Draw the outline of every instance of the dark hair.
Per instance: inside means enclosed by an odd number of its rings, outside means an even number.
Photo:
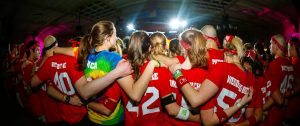
[[[145,31],[137,31],[133,33],[132,34],[130,38],[129,43],[129,44],[127,52],[128,56],[128,59],[131,64],[134,71],[134,77],[136,81],[139,78],[140,74],[140,65],[144,64],[144,62],[148,59],[149,55],[149,50],[151,42],[149,37]]]
[[[33,40],[31,41],[30,41],[26,44],[25,49],[26,51],[25,52],[27,57],[25,58],[29,58],[30,54],[30,50],[34,51],[33,50],[36,48],[34,47],[37,43],[38,42]]]
[[[180,55],[181,53],[180,47],[179,44],[179,40],[176,38],[172,38],[174,39],[171,39],[169,46],[169,56],[173,57],[176,56]]]
[[[190,60],[192,67],[199,67],[206,68],[207,66],[208,61],[208,57],[206,47],[206,40],[201,32],[196,30],[189,29],[189,30],[184,31],[181,36],[182,40],[191,46],[189,47],[191,48],[187,49],[187,54]]]
[[[88,35],[84,36],[81,40],[80,45],[77,62],[78,64],[78,69],[80,70],[84,70],[86,66],[87,58],[88,55],[91,51],[95,47],[103,45],[104,40],[106,36],[110,36],[113,34],[114,28],[114,24],[110,21],[99,21],[92,27]]]

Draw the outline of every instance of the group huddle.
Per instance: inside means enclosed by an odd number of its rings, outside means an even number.
[[[218,39],[217,33],[213,25],[206,25],[200,29],[190,28],[185,30],[168,43],[165,35],[161,32],[155,32],[149,35],[146,31],[136,30],[131,35],[125,51],[110,51],[114,47],[119,46],[115,28],[113,23],[109,21],[99,21],[93,26],[87,35],[81,38],[79,46],[73,47],[58,47],[56,39],[53,35],[47,36],[44,41],[43,57],[40,63],[30,62],[30,66],[22,66],[24,87],[32,89],[45,84],[44,93],[46,91],[50,99],[53,99],[56,109],[56,117],[68,125],[117,125],[136,126],[145,125],[149,126],[160,125],[190,126],[195,125],[282,125],[298,118],[299,93],[299,41],[286,41],[282,35],[273,35],[270,40],[270,53],[275,57],[273,61],[265,61],[253,48],[247,49],[241,38],[234,35],[227,35],[221,44]],[[261,71],[257,71],[255,63],[259,63],[263,66]],[[43,111],[47,120],[47,112],[51,107],[49,103],[47,109]],[[25,50],[32,50],[38,46],[31,46]],[[30,55],[35,51],[31,51],[26,55]],[[35,109],[34,101],[31,108]],[[33,91],[31,95],[39,93]],[[48,115],[53,115],[54,111]]]

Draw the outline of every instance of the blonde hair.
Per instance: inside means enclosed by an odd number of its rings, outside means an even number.
[[[154,33],[150,36],[151,44],[150,58],[152,58],[156,55],[162,55],[167,56],[168,52],[168,50],[166,48],[166,36],[162,33],[157,31],[157,32]]]
[[[224,49],[226,49],[230,51],[232,50],[236,50],[237,52],[238,57],[241,59],[244,57],[244,48],[242,39],[237,36],[234,36],[231,41],[228,42],[228,41],[224,43]],[[227,55],[232,55],[232,53],[230,54],[231,53],[227,51],[223,52]]]
[[[184,31],[181,35],[182,40],[191,46],[190,47],[190,48],[186,50],[187,52],[187,56],[189,57],[192,67],[207,67],[208,57],[206,47],[206,40],[203,35],[200,31],[196,30],[189,29],[189,30]]]
[[[117,53],[121,56],[122,56],[123,52],[122,54],[122,49],[123,43],[122,39],[121,39],[118,37],[117,37],[115,45],[110,48],[109,51],[113,51]]]

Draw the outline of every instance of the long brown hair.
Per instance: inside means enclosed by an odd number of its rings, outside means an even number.
[[[130,36],[128,51],[127,50],[128,59],[131,64],[134,71],[134,77],[136,81],[139,78],[140,74],[140,66],[148,59],[150,44],[150,39],[146,32],[144,31],[137,31],[133,33],[132,32],[131,38]]]
[[[88,54],[91,53],[91,50],[96,47],[99,46],[103,45],[105,38],[105,37],[113,35],[114,25],[111,21],[100,21],[93,25],[93,26],[88,34],[81,39],[80,45],[80,49],[78,55],[77,64],[78,62],[78,69],[80,70],[84,70],[86,66],[87,58]]]
[[[181,38],[185,43],[190,45],[190,48],[186,50],[187,52],[187,56],[188,56],[190,61],[193,68],[196,67],[206,68],[207,67],[208,57],[206,47],[206,41],[203,35],[200,31],[191,29],[185,31],[181,34]]]

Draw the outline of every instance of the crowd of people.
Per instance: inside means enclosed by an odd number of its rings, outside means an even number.
[[[34,41],[14,46],[6,59],[5,66],[7,71],[5,87],[10,93],[15,95],[20,106],[46,125],[63,126],[69,125],[88,126],[115,125],[137,126],[141,125],[152,126],[158,125],[169,126],[174,125],[178,126],[211,125],[255,125],[266,126],[273,125],[281,125],[290,126],[299,124],[300,104],[299,87],[300,89],[299,33],[287,38],[279,34],[271,36],[269,44],[270,54],[266,53],[260,43],[244,43],[243,39],[235,35],[226,35],[223,41],[219,41],[216,29],[213,25],[205,25],[201,29],[189,28],[183,31],[169,42],[164,34],[158,31],[150,34],[142,30],[136,30],[125,41],[117,37],[116,29],[113,23],[109,21],[100,21],[93,25],[87,35],[83,36],[79,42],[74,41],[71,47],[58,47],[58,42],[55,36],[49,35],[44,39],[42,53],[40,49],[41,45]]]

